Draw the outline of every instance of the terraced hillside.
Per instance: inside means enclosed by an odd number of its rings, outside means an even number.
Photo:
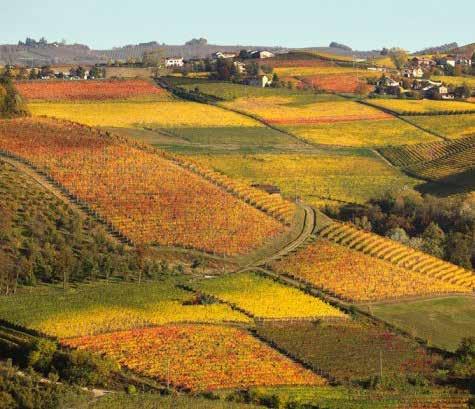
[[[378,149],[394,166],[405,168],[422,162],[427,162],[435,160],[454,154],[458,153],[475,146],[475,133],[474,135],[452,141],[439,141],[414,145],[407,145],[395,147],[389,147]]]
[[[441,182],[454,184],[462,186],[466,186],[471,189],[475,188],[475,144],[466,149],[428,162],[419,163],[406,168],[409,172],[424,178]]]
[[[375,234],[360,230],[351,225],[336,222],[319,231],[318,236],[369,255],[389,262],[402,268],[420,273],[446,282],[463,286],[468,290],[473,290],[475,287],[475,277],[474,273],[452,264],[422,252],[413,249],[394,241]]]
[[[407,146],[382,148],[380,151],[384,156],[396,166],[400,167],[408,173],[423,178],[435,181],[455,184],[472,188],[475,186],[474,182],[475,170],[475,135],[458,139],[451,141],[443,141]]]
[[[466,286],[454,284],[402,267],[397,267],[389,262],[340,245],[327,240],[318,239],[315,243],[312,243],[279,261],[272,263],[271,268],[275,271],[298,281],[310,284],[341,299],[353,302],[392,300],[408,297],[428,295],[437,295],[445,293],[471,292]]]
[[[282,232],[285,228],[277,219],[283,220],[285,215],[289,216],[294,205],[282,201],[278,205],[275,198],[268,202],[264,192],[239,185],[222,187],[227,179],[213,180],[217,175],[210,173],[208,180],[193,170],[193,166],[183,160],[143,146],[133,146],[127,142],[88,127],[43,118],[5,121],[0,124],[0,148],[28,160],[62,184],[78,198],[87,203],[135,243],[190,247],[210,252],[233,255],[246,253]],[[265,204],[273,206],[269,211]]]

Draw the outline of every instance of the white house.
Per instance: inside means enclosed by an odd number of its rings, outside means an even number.
[[[251,53],[251,58],[262,59],[272,58],[275,57],[275,54],[269,51],[264,50],[262,51],[256,51]]]
[[[167,68],[178,67],[183,67],[184,65],[184,59],[181,57],[170,57],[165,59],[165,65]]]
[[[238,55],[236,53],[232,53],[222,52],[218,51],[218,52],[212,54],[212,58],[217,59],[225,59],[234,58]]]
[[[407,68],[402,71],[402,75],[403,77],[412,78],[422,78],[424,74],[424,72],[422,68],[420,67],[410,67],[408,68]]]
[[[243,63],[239,61],[235,61],[233,64],[237,73],[240,74],[245,74],[246,72],[246,64]]]
[[[272,84],[272,80],[266,75],[258,75],[258,76],[249,80],[249,85],[263,88]]]

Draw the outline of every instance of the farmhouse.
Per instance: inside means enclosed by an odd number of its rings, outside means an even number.
[[[170,58],[166,58],[165,63],[166,68],[181,67],[185,66],[184,65],[184,59],[181,57],[168,57]]]
[[[213,53],[212,56],[213,59],[226,59],[235,58],[237,55],[235,53],[231,53],[223,52],[218,51],[218,52]]]
[[[264,88],[271,85],[272,81],[268,76],[264,74],[260,74],[255,77],[248,80],[248,85],[253,86]]]
[[[250,57],[256,59],[264,59],[271,58],[275,57],[275,54],[269,51],[263,50],[261,51],[254,51],[250,53]]]
[[[420,67],[412,66],[414,67],[411,67],[403,69],[402,74],[403,77],[410,78],[422,78],[424,74],[424,70]]]
[[[399,82],[394,80],[391,78],[384,76],[376,83],[375,92],[379,94],[398,95],[399,95],[401,91],[401,87]]]
[[[411,65],[417,67],[425,68],[429,68],[435,66],[436,64],[437,63],[433,60],[425,57],[414,57],[411,61]]]
[[[239,61],[235,61],[233,64],[237,73],[240,74],[245,74],[246,72],[246,64],[243,63]]]

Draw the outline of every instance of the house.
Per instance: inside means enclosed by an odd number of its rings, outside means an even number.
[[[264,59],[271,58],[275,57],[275,54],[269,51],[263,50],[261,51],[254,51],[250,53],[250,58],[257,59]]]
[[[168,68],[179,67],[183,67],[184,65],[184,59],[181,57],[170,57],[165,59],[165,67]]]
[[[242,75],[246,73],[246,64],[243,63],[239,61],[235,61],[233,64],[237,73]]]
[[[424,70],[420,67],[413,66],[408,68],[403,69],[402,74],[403,77],[410,78],[422,78],[424,74]]]
[[[281,193],[281,191],[279,187],[277,186],[266,184],[252,184],[251,186],[255,188],[263,191],[271,195],[280,195]]]
[[[442,82],[430,81],[432,80],[415,79],[412,84],[411,90],[418,90],[416,91],[422,90],[427,87],[429,86],[433,86],[440,87],[442,84]]]
[[[429,58],[423,57],[414,57],[411,61],[411,65],[417,67],[425,68],[429,68],[432,67],[436,65],[436,62],[433,60]]]
[[[455,64],[458,65],[466,66],[470,66],[472,65],[472,61],[471,59],[467,57],[462,55],[463,56],[456,56],[455,60]]]
[[[251,78],[248,82],[249,86],[254,86],[264,88],[271,85],[272,81],[267,75],[263,74],[262,74],[255,77],[256,78]]]
[[[234,53],[221,52],[219,51],[212,54],[212,56],[213,59],[227,59],[234,58],[238,55]]]
[[[456,59],[455,56],[445,56],[440,60],[440,64],[443,66],[448,66],[455,67],[456,63]]]
[[[435,99],[442,99],[446,100],[450,99],[454,99],[454,97],[453,93],[449,93],[449,91],[447,87],[443,85],[435,85],[429,84],[429,85],[423,88],[422,91],[424,98]]]
[[[399,82],[394,80],[391,78],[384,76],[376,83],[375,92],[379,94],[398,95],[399,95],[401,91],[401,87]]]

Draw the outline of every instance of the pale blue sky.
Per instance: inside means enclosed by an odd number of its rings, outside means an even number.
[[[171,44],[181,44],[194,37],[203,37],[216,44],[271,45],[293,47],[326,46],[331,41],[343,42],[359,50],[378,49],[384,46],[400,46],[413,51],[429,46],[455,41],[461,44],[475,42],[475,0],[444,1],[436,0],[281,0],[268,1],[248,0],[128,0],[120,2],[116,0],[81,0],[77,1],[27,0],[18,1],[0,0],[0,43],[14,43],[28,36],[38,38],[43,35],[50,41],[65,38],[69,43],[78,42],[87,44],[94,48],[104,48],[154,40]]]

